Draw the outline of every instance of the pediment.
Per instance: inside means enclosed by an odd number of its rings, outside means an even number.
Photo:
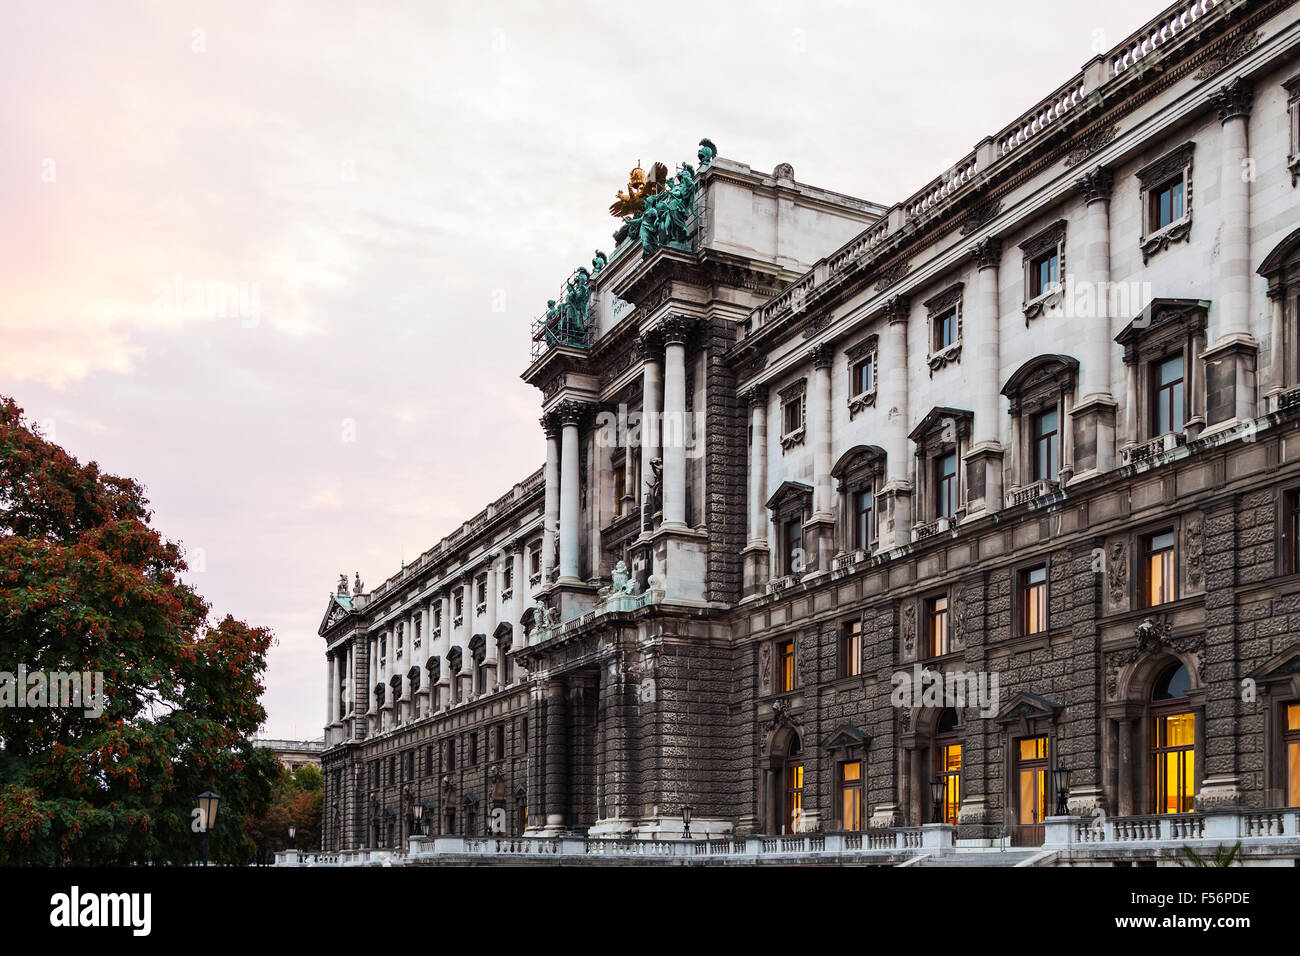
[[[766,503],[767,509],[776,509],[792,497],[804,499],[812,497],[813,490],[810,485],[798,481],[787,480],[782,483]]]
[[[1293,644],[1271,659],[1249,676],[1257,683],[1273,683],[1287,681],[1295,681],[1300,682],[1300,644]]]
[[[995,719],[1000,723],[1054,716],[1065,707],[1064,703],[1027,692],[1019,692],[1003,705]]]
[[[318,633],[322,634],[350,615],[354,610],[350,597],[331,594],[320,624],[318,628]]]
[[[825,748],[829,750],[838,749],[845,749],[868,746],[872,738],[871,734],[849,723],[845,723],[838,726],[825,743]]]

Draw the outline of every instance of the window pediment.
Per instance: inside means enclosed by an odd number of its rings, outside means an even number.
[[[831,469],[831,476],[839,482],[841,492],[849,488],[868,484],[877,479],[883,474],[886,457],[885,449],[872,445],[857,445],[845,452]]]
[[[802,508],[810,501],[813,493],[812,487],[804,483],[786,480],[782,483],[765,504],[768,509],[782,514]]]
[[[871,734],[851,724],[846,723],[838,726],[824,744],[825,749],[830,750],[842,749],[847,750],[858,747],[866,749],[872,738]]]
[[[1059,396],[1073,392],[1077,378],[1079,362],[1071,356],[1059,354],[1047,354],[1034,357],[1022,365],[1007,381],[1001,392],[1010,400],[1012,414],[1017,414],[1023,410],[1034,410],[1039,406],[1055,401]]]
[[[1204,331],[1210,301],[1178,298],[1158,298],[1153,300],[1114,338],[1124,349],[1124,363],[1130,364],[1156,356],[1168,350],[1176,343],[1195,333]]]
[[[958,440],[968,437],[973,417],[972,411],[936,406],[927,414],[910,434],[910,439],[925,449],[935,449],[956,444]]]

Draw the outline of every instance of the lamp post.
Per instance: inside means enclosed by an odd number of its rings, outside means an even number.
[[[412,805],[412,814],[416,825],[416,829],[421,835],[425,835],[422,825],[424,806],[422,803],[416,803]]]
[[[946,781],[941,777],[936,777],[930,784],[933,809],[933,823],[941,823],[945,822],[943,811],[943,807],[946,788]]]
[[[214,825],[220,801],[219,795],[211,791],[205,791],[197,797],[199,816],[203,834],[203,866],[208,866],[209,842],[209,832]]]
[[[682,810],[682,816],[684,828],[683,831],[683,839],[691,839],[690,825],[692,812],[692,807],[689,805],[683,805]]]
[[[288,831],[289,849],[295,849],[294,843],[296,831],[296,827],[292,824],[288,826]]]
[[[1069,784],[1071,772],[1063,763],[1058,763],[1058,767],[1053,772],[1057,796],[1055,815],[1060,816],[1065,816],[1069,814],[1068,803]]]

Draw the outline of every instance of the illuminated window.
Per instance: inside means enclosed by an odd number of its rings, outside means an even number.
[[[1185,399],[1183,355],[1179,354],[1153,365],[1154,434],[1158,435],[1174,432],[1182,432],[1184,425]]]
[[[1059,448],[1058,411],[1053,407],[1033,416],[1034,454],[1034,467],[1033,474],[1034,480],[1057,481],[1060,458]]]
[[[783,827],[783,833],[802,833],[804,826],[802,804],[804,777],[804,768],[800,754],[802,749],[797,739],[792,742],[787,757],[784,770],[785,794],[785,809]]]
[[[955,711],[948,709],[940,717],[935,738],[936,776],[944,782],[941,810],[941,822],[957,825],[961,794],[962,746],[957,737],[957,719]]]
[[[1145,606],[1152,607],[1175,600],[1174,572],[1175,556],[1175,533],[1171,530],[1166,532],[1150,536],[1144,539],[1144,553],[1145,585],[1144,592]]]
[[[1287,806],[1300,807],[1300,703],[1290,703],[1285,706],[1286,720],[1286,730],[1284,740],[1287,757]]]
[[[1020,623],[1022,636],[1040,633],[1047,630],[1047,569],[1044,565],[1020,572]]]
[[[948,599],[946,595],[930,599],[926,603],[926,618],[927,630],[926,657],[942,657],[949,652],[948,607]]]
[[[862,626],[861,621],[843,623],[841,630],[839,664],[839,673],[841,677],[856,676],[861,673],[861,657],[862,651],[861,642]]]
[[[794,644],[792,640],[779,643],[777,649],[776,692],[780,693],[792,691],[794,687],[795,672],[794,667]]]
[[[1042,823],[1047,814],[1048,739],[1044,736],[1024,739],[1017,741],[1018,821],[1021,826],[1034,827]]]
[[[862,827],[863,791],[862,764],[859,760],[839,763],[839,786],[840,828],[849,831],[860,831]]]
[[[1190,687],[1190,676],[1184,666],[1174,665],[1167,669],[1157,681],[1153,695],[1152,779],[1153,783],[1152,813],[1185,813],[1194,810],[1195,780],[1195,715],[1187,710],[1186,698]]]

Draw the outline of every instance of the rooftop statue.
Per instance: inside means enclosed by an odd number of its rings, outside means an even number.
[[[646,197],[659,191],[668,173],[667,167],[662,163],[655,163],[649,180],[644,170],[638,165],[630,171],[627,192],[619,191],[616,200],[610,207],[610,215],[622,218],[629,218],[639,215],[643,210]]]
[[[592,263],[592,275],[595,276],[607,265],[608,261],[606,254],[599,250],[596,250]]]
[[[717,147],[709,138],[702,138],[699,144],[698,158],[701,168],[710,164],[717,154]]]

